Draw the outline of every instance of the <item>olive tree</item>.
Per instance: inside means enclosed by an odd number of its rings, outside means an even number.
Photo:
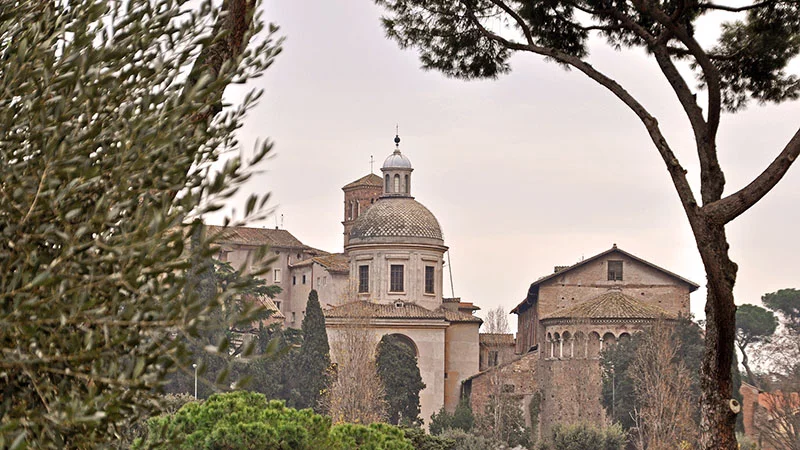
[[[253,170],[236,157],[210,170],[225,152],[239,149],[234,133],[260,94],[251,91],[238,105],[222,105],[225,87],[260,75],[280,49],[273,27],[265,31],[254,0],[196,1],[180,0],[74,1],[36,0],[0,2],[0,166],[0,296],[0,447],[73,448],[107,447],[118,434],[116,426],[159,407],[157,394],[169,371],[192,369],[186,343],[210,323],[223,299],[202,277],[214,252],[198,221],[204,213],[219,209]],[[256,217],[262,214],[264,197],[253,197],[248,201],[246,214]],[[271,145],[259,144],[251,164],[263,159]],[[226,341],[208,350],[226,353]],[[259,32],[263,36],[248,49],[248,41]]]
[[[736,331],[733,289],[739,267],[730,258],[725,226],[753,206],[779,182],[800,153],[800,128],[783,147],[774,150],[776,157],[748,185],[725,195],[725,176],[719,161],[717,144],[720,119],[725,110],[736,112],[751,102],[783,102],[800,97],[800,80],[786,68],[800,51],[800,3],[796,0],[761,0],[731,4],[699,0],[376,0],[388,13],[382,20],[388,36],[402,47],[418,49],[423,68],[437,70],[449,76],[467,79],[496,77],[510,71],[510,56],[516,53],[536,55],[584,74],[619,100],[639,119],[664,163],[694,236],[707,275],[706,333],[702,388],[703,427],[702,447],[709,449],[734,449],[736,413],[730,406],[733,384],[731,370]],[[658,67],[688,121],[700,169],[699,196],[690,185],[685,169],[650,109],[611,76],[588,63],[589,41],[593,35],[601,37],[614,49],[643,49]],[[696,37],[696,28],[714,22],[698,20],[715,11],[729,19],[720,26],[717,44],[703,47]],[[696,77],[704,94],[699,96],[690,72]]]

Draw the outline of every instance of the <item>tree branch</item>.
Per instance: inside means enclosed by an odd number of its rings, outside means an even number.
[[[699,8],[704,9],[716,10],[732,12],[742,12],[760,8],[775,3],[774,0],[765,1],[746,6],[740,7],[733,7],[707,2],[709,3],[701,3],[697,5]]]
[[[781,152],[763,172],[749,184],[735,193],[703,207],[706,214],[715,222],[723,224],[728,223],[746,211],[763,197],[780,181],[800,154],[800,128],[794,135]]]
[[[686,171],[681,165],[661,132],[656,119],[636,99],[614,80],[597,70],[590,64],[577,57],[564,53],[554,49],[530,44],[526,45],[506,39],[486,29],[475,16],[466,4],[470,19],[480,32],[486,37],[514,50],[531,52],[548,57],[567,65],[574,67],[610,91],[635,113],[647,130],[658,151],[666,165],[680,199],[688,216],[693,218],[697,213],[697,204],[690,186],[686,178]],[[521,19],[515,12],[512,16],[517,18]],[[500,0],[491,0],[496,3]]]

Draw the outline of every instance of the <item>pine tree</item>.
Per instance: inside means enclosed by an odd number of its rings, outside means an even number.
[[[388,406],[388,421],[393,424],[418,425],[420,421],[420,407],[419,392],[426,387],[422,380],[414,351],[393,336],[387,335],[382,338],[378,346],[377,361],[378,374],[384,384],[386,401]]]
[[[297,408],[317,408],[321,393],[327,384],[327,370],[330,365],[330,350],[326,330],[324,316],[318,298],[317,290],[311,290],[306,307],[306,314],[302,322],[303,342],[296,360],[295,371],[294,395],[292,401]]]

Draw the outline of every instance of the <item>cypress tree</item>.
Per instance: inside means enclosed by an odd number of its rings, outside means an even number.
[[[383,337],[378,347],[377,359],[378,373],[383,383],[388,407],[388,419],[391,424],[417,425],[421,422],[419,417],[420,411],[419,392],[426,387],[421,377],[416,357],[412,349],[394,337],[388,335]]]
[[[295,373],[296,377],[294,403],[299,408],[317,408],[321,391],[325,388],[327,381],[327,370],[330,365],[329,345],[325,325],[325,321],[316,290],[311,290],[308,299],[305,316],[302,323],[303,342],[296,360]]]

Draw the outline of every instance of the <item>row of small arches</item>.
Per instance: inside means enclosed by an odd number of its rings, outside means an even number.
[[[545,358],[550,359],[597,359],[602,351],[609,346],[614,346],[617,342],[630,338],[630,334],[625,332],[621,333],[617,336],[610,332],[606,332],[601,336],[599,332],[593,331],[587,335],[580,331],[573,333],[564,330],[562,333],[547,333],[545,345]]]
[[[385,174],[385,193],[401,193],[410,194],[410,179],[409,175],[405,175],[404,178],[405,183],[401,184],[401,178],[399,174],[395,174],[393,178],[393,183],[390,183],[392,179],[389,174]]]

